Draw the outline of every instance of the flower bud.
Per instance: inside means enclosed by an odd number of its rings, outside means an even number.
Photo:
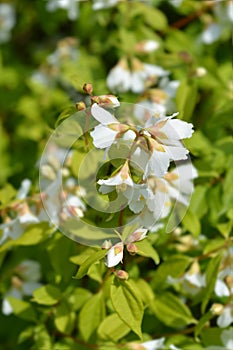
[[[129,243],[127,246],[127,248],[128,252],[132,255],[135,255],[138,251],[139,250],[137,246],[133,243]]]
[[[196,75],[198,78],[202,78],[203,77],[207,74],[207,70],[203,67],[197,67],[196,70]]]
[[[212,309],[210,309],[213,314],[216,315],[221,315],[224,309],[224,306],[222,304],[218,303],[214,303],[211,308]]]
[[[84,92],[85,92],[89,95],[91,96],[93,91],[93,87],[92,84],[88,83],[85,83],[83,86],[83,88]]]
[[[79,111],[87,109],[86,108],[86,106],[84,102],[77,102],[76,105],[76,109]]]
[[[111,248],[112,246],[111,240],[105,240],[102,245],[102,249],[107,249],[107,250]]]
[[[101,106],[104,107],[113,108],[118,107],[120,106],[120,102],[118,100],[116,96],[112,95],[102,95],[100,96],[92,96],[91,101],[92,99],[92,103],[96,103]]]
[[[124,280],[128,280],[129,276],[129,275],[126,271],[122,270],[118,270],[116,273],[116,275],[119,279]]]
[[[127,244],[142,240],[143,239],[145,238],[148,230],[146,229],[140,228],[136,230],[131,234],[129,235],[125,242]]]

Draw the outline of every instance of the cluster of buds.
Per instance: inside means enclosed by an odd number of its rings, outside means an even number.
[[[112,246],[112,245],[110,241],[105,241],[102,246],[103,249],[109,249],[106,258],[106,264],[109,268],[113,267],[117,265],[121,262],[123,261],[124,249],[125,245],[127,250],[130,254],[135,255],[138,250],[137,246],[134,243],[143,240],[146,236],[148,230],[143,228],[139,228],[128,236],[125,240],[121,240],[121,241]],[[117,276],[121,279],[126,279],[128,278],[124,271],[121,270],[117,272]]]

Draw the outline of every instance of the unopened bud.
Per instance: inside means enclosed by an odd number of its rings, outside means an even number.
[[[124,280],[128,280],[129,276],[129,275],[126,271],[122,270],[118,270],[116,273],[116,275],[119,279]]]
[[[218,303],[214,303],[211,308],[212,309],[210,309],[213,314],[216,315],[221,315],[224,309],[224,306],[222,304]]]
[[[146,229],[140,228],[136,230],[131,234],[129,236],[126,240],[125,243],[132,243],[138,241],[139,241],[145,238],[148,230]]]
[[[83,88],[84,92],[85,92],[91,96],[93,91],[93,87],[92,84],[88,83],[85,83],[83,86]]]
[[[118,107],[120,106],[120,102],[118,100],[116,96],[112,95],[101,95],[99,96],[92,96],[91,101],[92,99],[92,103],[96,103],[101,106],[104,107],[113,108]]]
[[[207,70],[203,67],[197,67],[196,70],[196,75],[198,78],[202,78],[203,77],[207,74]]]
[[[127,248],[128,252],[132,255],[135,255],[138,251],[139,250],[137,246],[133,243],[129,243],[127,246]]]
[[[107,250],[111,248],[112,246],[112,244],[110,240],[105,240],[102,245],[102,249],[107,249]]]
[[[76,109],[79,111],[87,109],[86,108],[86,106],[84,102],[77,102],[76,105]]]

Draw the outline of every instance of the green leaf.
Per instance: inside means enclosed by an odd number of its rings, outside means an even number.
[[[119,281],[116,277],[111,287],[111,299],[114,309],[122,321],[126,323],[131,330],[139,336],[139,338],[142,338],[141,327],[142,319],[144,310],[142,301],[140,296],[136,290],[133,287],[129,281]]]
[[[98,251],[94,253],[90,256],[83,262],[79,268],[77,274],[73,277],[79,279],[81,278],[88,273],[88,271],[92,265],[100,260],[107,254],[107,250],[98,250]]]
[[[86,341],[88,341],[104,318],[105,316],[105,308],[103,294],[102,292],[97,293],[99,294],[94,295],[91,299],[86,302],[80,312],[79,317],[79,328],[83,338]]]
[[[214,289],[218,273],[219,267],[222,257],[222,256],[223,255],[219,254],[217,255],[209,261],[209,262],[206,269],[206,287],[204,290],[203,300],[202,302],[201,309],[204,314],[205,309]]]
[[[76,113],[77,113],[77,109],[73,106],[69,106],[71,107],[67,107],[59,116],[55,124],[55,128],[60,124],[66,119],[72,115]]]
[[[204,345],[205,346],[212,346],[210,345],[218,346],[223,346],[221,338],[222,329],[217,327],[213,327],[211,328],[207,328],[202,330],[201,334],[201,338]]]
[[[198,336],[203,328],[208,325],[208,323],[211,318],[213,318],[213,312],[209,311],[207,313],[202,316],[198,322],[198,323],[195,328],[195,338],[197,339]]]
[[[54,320],[56,328],[62,333],[69,334],[71,333],[74,327],[75,317],[75,312],[72,311],[69,304],[65,301],[63,301],[56,307],[55,314],[55,318]]]
[[[73,305],[73,309],[76,311],[80,309],[84,304],[88,300],[91,298],[92,294],[89,290],[79,287],[78,287],[73,290],[69,298],[70,303],[74,304]]]
[[[18,343],[20,344],[22,343],[28,339],[33,337],[34,333],[34,327],[28,327],[22,331],[19,335],[18,339]]]
[[[34,336],[35,349],[37,350],[44,349],[48,350],[52,350],[52,341],[50,336],[45,326],[43,325],[39,325],[39,326],[35,328]],[[32,348],[33,350],[34,348],[34,347]]]
[[[0,204],[1,204],[0,208],[7,204],[14,198],[16,194],[16,190],[14,189],[12,185],[8,184],[6,184],[5,187],[0,190]]]
[[[135,281],[135,283],[137,287],[140,292],[140,294],[144,304],[147,305],[153,300],[155,296],[153,291],[149,283],[142,279],[139,279]]]
[[[150,303],[150,307],[152,311],[158,319],[168,326],[176,329],[187,325],[196,322],[192,315],[190,310],[180,299],[171,293],[165,292],[161,295],[156,295],[155,300]]]
[[[186,80],[182,80],[180,84],[177,91],[176,98],[176,103],[177,109],[179,112],[179,118],[182,119],[189,121],[191,117],[196,104],[197,98],[197,87],[193,84]]]
[[[114,313],[104,319],[100,325],[98,329],[98,334],[102,339],[109,340],[116,342],[130,332],[130,327],[127,326],[125,322],[122,321],[119,317],[117,313]]]
[[[37,224],[31,225],[27,228],[22,236],[16,240],[13,241],[15,246],[16,245],[20,245],[24,246],[35,245],[40,243],[48,238],[53,230],[49,225],[49,223],[39,223],[41,224]]]
[[[37,303],[43,305],[54,305],[59,301],[62,296],[62,295],[59,289],[51,285],[45,285],[47,286],[42,286],[42,287],[38,289],[33,292],[33,298],[32,300]]]
[[[160,259],[158,254],[155,249],[154,249],[152,245],[148,240],[147,238],[146,238],[141,241],[137,242],[135,242],[135,244],[138,248],[137,254],[145,257],[149,257],[152,258],[155,263],[155,264],[159,264]]]
[[[186,213],[182,221],[182,223],[186,230],[190,232],[196,237],[200,234],[201,230],[201,227],[200,222],[196,215],[189,209]]]
[[[173,255],[168,258],[168,260],[164,261],[153,274],[153,288],[157,289],[161,289],[166,282],[168,276],[170,276],[174,278],[179,278],[185,271],[192,261],[192,258],[189,257],[184,255]]]
[[[18,317],[28,321],[32,321],[36,322],[37,321],[37,317],[35,311],[33,307],[30,303],[23,300],[18,299],[13,297],[8,296],[7,299],[11,306],[15,315],[19,316]]]

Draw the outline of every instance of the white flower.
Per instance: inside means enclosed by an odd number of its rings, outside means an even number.
[[[222,30],[221,26],[219,24],[215,23],[210,23],[212,24],[209,24],[202,34],[201,38],[202,40],[205,44],[211,44],[217,40],[218,40],[221,34]]]
[[[118,265],[121,261],[122,263],[123,257],[123,252],[124,246],[123,242],[120,242],[114,245],[114,246],[110,248],[106,257],[106,264],[109,268]]]
[[[224,328],[230,326],[233,322],[233,305],[227,305],[229,306],[225,306],[221,314],[217,319],[217,325],[222,328]]]
[[[91,111],[92,115],[97,121],[101,123],[97,126],[94,129],[90,134],[92,137],[94,146],[98,148],[106,148],[112,145],[117,137],[124,134],[129,128],[127,125],[119,123],[119,122],[112,114],[101,107],[96,103],[94,103],[91,108]]]
[[[147,229],[142,228],[138,228],[132,233],[123,241],[119,242],[110,248],[107,254],[106,259],[106,265],[109,267],[113,267],[119,264],[123,259],[123,255],[124,245],[127,245],[127,247],[132,247],[132,243],[143,240],[146,236],[147,232]]]
[[[160,45],[157,41],[153,40],[144,40],[138,43],[137,42],[136,48],[135,46],[136,51],[144,53],[149,53],[154,51],[158,49]]]
[[[162,338],[158,339],[145,342],[139,345],[143,346],[143,348],[141,349],[150,350],[160,350],[164,348],[164,344],[165,338]]]
[[[190,163],[189,162],[177,166],[174,170],[166,174],[165,174],[164,178],[166,181],[166,187],[169,194],[171,198],[176,200],[181,203],[188,207],[190,199],[190,198],[194,188],[193,183],[193,179],[195,179],[198,175],[196,168]]]
[[[52,12],[58,9],[58,8],[65,9],[66,9],[68,13],[68,17],[70,20],[74,20],[78,18],[79,11],[78,6],[78,0],[49,0],[46,6],[47,10]]]
[[[131,63],[131,71],[129,68],[128,63],[126,59],[122,59],[118,62],[116,66],[111,69],[107,78],[107,84],[110,90],[118,92],[125,92],[130,90],[135,93],[141,93],[148,87],[156,83],[158,78],[166,76],[170,73],[161,67],[155,65],[144,63],[135,58],[132,58]]]
[[[19,299],[23,299],[23,296],[28,296],[32,295],[33,291],[38,288],[41,287],[41,283],[38,282],[41,277],[40,265],[38,262],[31,260],[25,260],[19,265],[15,268],[13,277],[12,278],[12,284],[10,290],[5,294],[3,299],[2,310],[3,314],[7,315],[12,314],[13,310],[10,303],[7,299],[8,295],[9,296]]]
[[[218,346],[212,345],[214,346],[209,346],[204,350],[232,350],[233,348],[233,339],[232,334],[233,330],[231,329],[227,329],[229,330],[224,330],[221,335],[221,339],[222,339],[223,346]]]
[[[98,10],[111,7],[116,5],[119,1],[120,0],[93,0],[93,8],[94,10]]]
[[[181,142],[182,139],[191,137],[193,132],[193,124],[185,122],[181,120],[175,119],[171,119],[178,114],[176,113],[171,116],[167,117],[159,117],[161,118],[151,117],[146,123],[146,129],[165,150],[171,160],[182,160],[187,158],[188,151]]]
[[[10,33],[15,24],[15,11],[12,5],[11,5],[7,3],[4,3],[0,4],[0,43],[2,43],[6,42],[10,39],[11,35],[11,33]]]
[[[131,83],[131,73],[130,73],[127,61],[125,59],[121,59],[117,64],[116,66],[111,69],[108,75],[107,80],[107,85],[111,91],[126,92],[130,89]]]
[[[22,234],[24,230],[23,229],[21,225],[18,217],[12,220],[8,218],[5,223],[0,225],[0,230],[2,231],[2,235],[0,239],[0,244],[3,244],[8,238],[15,239],[19,238]]]
[[[104,193],[102,192],[102,188],[105,193],[106,193],[105,186],[111,186],[109,187],[114,189],[115,185],[116,187],[116,188],[124,191],[126,189],[124,185],[131,186],[133,187],[134,185],[133,181],[130,175],[128,163],[127,160],[120,170],[116,175],[109,178],[110,179],[104,180],[100,179],[97,183],[101,185],[100,188],[100,192]],[[104,186],[103,188],[102,185],[104,185]]]

